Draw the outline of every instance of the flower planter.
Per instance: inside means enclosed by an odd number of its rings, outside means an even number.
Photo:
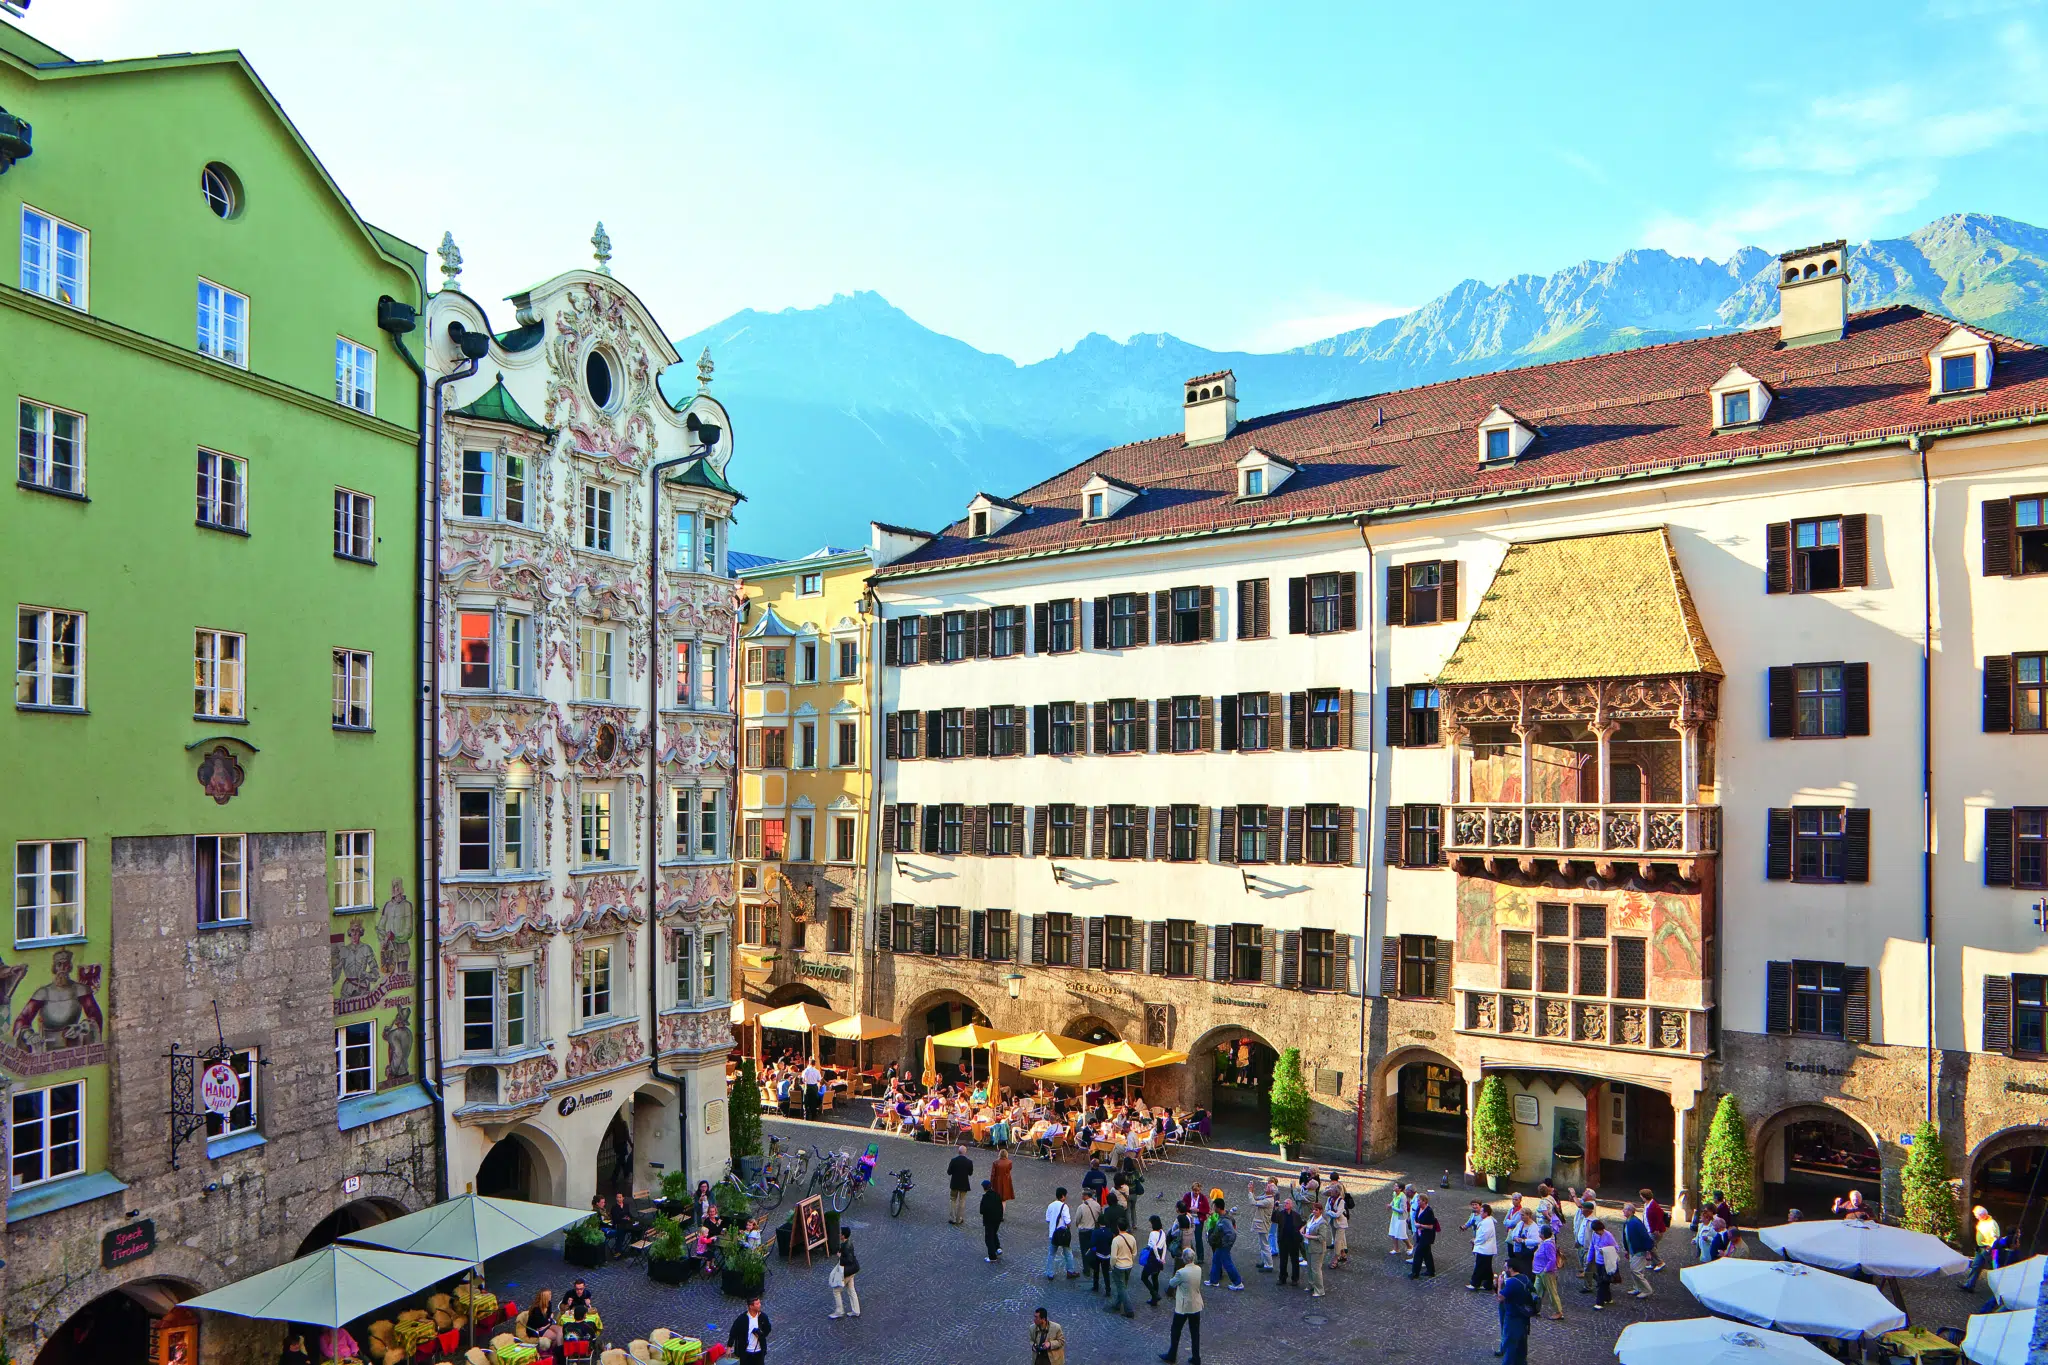
[[[570,1239],[564,1242],[563,1257],[569,1264],[584,1268],[598,1268],[604,1264],[606,1251],[604,1243],[585,1243]]]
[[[790,1221],[785,1221],[776,1228],[775,1234],[776,1250],[779,1257],[786,1260],[790,1256],[794,1229],[794,1224]]]
[[[765,1276],[727,1269],[721,1272],[721,1290],[727,1296],[747,1300],[761,1292]]]
[[[684,1258],[665,1260],[650,1258],[647,1262],[648,1277],[654,1282],[673,1286],[685,1283],[688,1277],[687,1268],[690,1262]]]

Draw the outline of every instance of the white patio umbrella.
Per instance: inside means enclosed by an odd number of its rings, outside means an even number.
[[[470,1270],[462,1260],[331,1244],[312,1253],[184,1302],[183,1307],[227,1313],[239,1316],[337,1328],[387,1304]]]
[[[426,1255],[459,1259],[472,1270],[472,1288],[485,1260],[535,1241],[592,1215],[590,1210],[465,1193],[443,1202],[346,1235],[344,1240]],[[475,1297],[472,1291],[469,1306],[471,1344],[475,1335]]]
[[[1977,1365],[2028,1365],[2036,1322],[2036,1310],[1971,1315],[1968,1321],[1962,1351],[1965,1358]]]
[[[2044,1270],[2048,1270],[2048,1256],[2036,1255],[2016,1263],[1986,1272],[1985,1281],[2002,1307],[2011,1310],[2026,1310],[2034,1308],[2040,1299]]]
[[[1936,1236],[1862,1219],[1841,1219],[1791,1223],[1758,1230],[1758,1238],[1768,1247],[1798,1261],[1837,1271],[1860,1271],[1868,1275],[1892,1278],[1912,1278],[1965,1271],[1970,1261]]]
[[[1720,1314],[1799,1335],[1851,1339],[1878,1334],[1906,1326],[1907,1317],[1872,1285],[1793,1262],[1725,1258],[1681,1270],[1681,1281],[1705,1308]]]
[[[1640,1322],[1623,1329],[1614,1350],[1622,1365],[1837,1365],[1833,1358],[1800,1337],[1714,1317],[1679,1320]]]

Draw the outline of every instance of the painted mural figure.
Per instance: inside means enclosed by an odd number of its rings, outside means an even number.
[[[344,998],[358,998],[374,995],[380,986],[380,973],[376,953],[363,941],[364,929],[362,920],[358,919],[350,924],[346,943],[334,949],[334,980],[344,983]]]
[[[402,1001],[397,1004],[394,1019],[380,1031],[386,1047],[385,1083],[396,1084],[410,1081],[409,1062],[414,1048],[414,1034],[410,1022],[410,1005]]]
[[[392,881],[391,894],[378,913],[377,926],[383,971],[387,974],[404,974],[411,959],[410,946],[413,918],[413,906],[404,894],[402,878]]]
[[[52,979],[33,993],[14,1025],[15,1046],[45,1052],[99,1041],[104,1020],[95,997],[101,969],[96,965],[85,968],[76,982],[72,978],[73,957],[69,950],[60,949],[51,957]]]

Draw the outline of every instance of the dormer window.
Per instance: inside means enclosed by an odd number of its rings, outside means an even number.
[[[1025,512],[1024,505],[983,492],[977,494],[968,505],[968,523],[970,539],[982,539],[1002,530]]]
[[[1242,499],[1256,499],[1265,497],[1277,490],[1298,468],[1294,463],[1254,448],[1236,462],[1239,477],[1238,496]]]
[[[1105,506],[1105,493],[1093,493],[1088,496],[1088,519],[1102,519],[1106,515]]]
[[[1711,424],[1716,431],[1754,427],[1762,423],[1772,396],[1767,386],[1741,366],[1731,367],[1709,390]]]
[[[971,523],[971,535],[975,538],[985,538],[988,533],[988,514],[983,511],[978,511],[972,514]]]
[[[1485,458],[1487,462],[1506,462],[1512,458],[1511,442],[1512,432],[1505,428],[1488,430],[1485,434],[1486,445]]]
[[[1944,356],[1941,360],[1941,390],[1946,394],[1977,388],[1976,356],[1972,354]]]
[[[1751,421],[1751,394],[1746,390],[1721,394],[1720,426],[1729,427],[1744,425]]]
[[[1479,424],[1479,461],[1482,467],[1511,465],[1536,438],[1537,432],[1503,407],[1496,405]]]
[[[1989,339],[1958,325],[1929,353],[1931,392],[1933,398],[1981,392],[1990,388],[1994,361],[1993,349]]]
[[[1252,469],[1244,472],[1243,494],[1247,497],[1258,497],[1264,495],[1264,471],[1260,469]]]

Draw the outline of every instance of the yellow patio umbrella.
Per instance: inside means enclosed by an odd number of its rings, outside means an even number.
[[[991,1049],[989,1068],[990,1072],[990,1086],[993,1091],[995,1081],[994,1044],[1013,1035],[982,1023],[970,1023],[934,1036],[929,1040],[932,1045],[972,1050],[986,1048]]]
[[[1049,1061],[1028,1073],[1032,1081],[1079,1086],[1092,1085],[1130,1075],[1143,1069],[1134,1063],[1097,1052],[1085,1050],[1054,1061]]]
[[[1113,1058],[1127,1062],[1139,1070],[1183,1063],[1189,1059],[1186,1053],[1157,1046],[1119,1041],[1094,1047],[1088,1050],[1089,1054]]]
[[[847,1019],[847,1015],[806,1001],[766,1011],[758,1017],[760,1027],[805,1032],[813,1055],[816,1051],[814,1034],[826,1026]]]
[[[1041,1030],[1000,1039],[992,1044],[994,1050],[1009,1056],[1030,1057],[1046,1060],[1058,1060],[1088,1050],[1090,1045],[1084,1041],[1050,1033]]]
[[[860,1062],[861,1044],[874,1039],[898,1036],[901,1032],[900,1026],[889,1020],[857,1012],[835,1023],[827,1025],[820,1031],[837,1039],[856,1041],[856,1065]],[[855,1093],[850,1087],[849,1094]]]
[[[731,1007],[731,1023],[737,1027],[752,1026],[754,1039],[753,1056],[758,1071],[761,1060],[761,1031],[758,1021],[761,1015],[768,1012],[769,1007],[759,1002],[742,998],[734,1001]]]
[[[936,1087],[939,1081],[939,1075],[936,1067],[935,1046],[931,1037],[927,1036],[924,1049],[924,1068],[921,1083],[928,1089]]]

